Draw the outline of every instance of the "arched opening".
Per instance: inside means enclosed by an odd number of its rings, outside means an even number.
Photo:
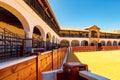
[[[117,41],[113,41],[113,46],[117,46]]]
[[[84,40],[81,42],[81,46],[88,46],[88,41]]]
[[[60,42],[60,46],[63,47],[68,47],[69,45],[69,41],[67,40],[61,40]]]
[[[91,37],[94,38],[98,38],[98,35],[96,31],[91,31]]]
[[[37,27],[34,27],[33,34],[33,38],[38,40],[42,40],[42,38],[41,33]]]
[[[57,39],[57,48],[60,48],[60,41],[61,40]]]
[[[111,41],[107,41],[107,46],[112,46]]]
[[[79,41],[77,40],[72,40],[71,45],[72,46],[79,46]]]
[[[51,38],[51,34],[48,32],[46,35],[46,42],[50,42]]]
[[[3,52],[2,58],[6,58],[10,57],[11,59],[11,57],[23,55],[23,52],[22,41],[25,37],[25,33],[22,23],[18,18],[19,17],[17,17],[12,13],[4,8],[5,7],[0,7],[0,40],[1,38],[0,45],[1,45],[0,48],[2,54]],[[5,56],[4,54],[5,52]]]
[[[52,38],[52,48],[55,49],[56,44],[55,40],[56,42],[55,37],[54,35]]]
[[[105,41],[101,41],[100,44],[101,42],[101,46],[105,46]]]
[[[26,36],[25,35],[24,29],[21,22],[19,20],[16,16],[7,10],[2,7],[0,7],[0,28],[3,28],[9,31],[22,37]]]
[[[120,47],[120,42],[118,44]]]
[[[1,1],[0,2],[0,7],[3,8],[11,13],[20,21],[24,28],[25,33],[26,32],[29,32],[30,30],[29,23],[24,15],[25,14],[21,12],[15,8],[8,4],[4,2],[4,0],[3,0]]]
[[[33,41],[33,47],[38,48],[42,48],[43,46],[42,44],[41,46],[42,36],[40,30],[39,31],[38,27],[35,26],[33,30],[33,35],[32,33]]]
[[[20,51],[20,55],[23,55],[23,53],[30,53],[32,45],[32,41],[28,40],[30,41],[25,41],[23,40],[22,42],[23,37],[24,39],[29,38],[31,38],[31,34],[29,34],[30,30],[29,23],[24,15],[25,14],[21,12],[10,5],[4,2],[4,0],[0,1],[0,26],[2,25],[3,28],[5,26],[8,30],[6,31],[9,32],[10,37],[11,35],[14,36],[10,38],[15,38],[17,39],[13,39],[7,38],[10,39],[9,42],[7,41],[4,40],[5,44],[7,43],[7,45],[10,43],[11,46],[8,48],[10,48],[12,49],[8,49],[6,50],[11,50],[11,51],[1,50],[3,51],[7,51],[3,53],[9,52],[7,53],[12,55],[12,51],[14,54],[17,53],[17,57],[19,55],[19,51]],[[5,18],[7,19],[6,20],[4,19],[3,21],[3,17],[4,17],[6,16],[10,16]],[[14,42],[18,39],[18,41],[16,43]],[[16,36],[19,37],[19,38],[16,38]],[[17,33],[17,35],[13,35],[15,34]],[[5,48],[4,46],[4,50],[5,49],[8,47]],[[8,21],[5,21],[7,20],[8,18]],[[9,55],[8,55],[9,57],[11,56]],[[12,27],[15,26],[14,28]],[[23,44],[21,43],[24,42]],[[3,15],[5,14],[5,16]],[[11,26],[12,28],[10,28]],[[8,29],[9,27],[10,29]],[[2,31],[1,29],[0,31]],[[11,32],[12,30],[12,34]],[[11,42],[12,40],[12,44]],[[29,50],[28,48],[29,46]],[[15,28],[17,29],[14,29]],[[19,45],[21,46],[18,46]]]
[[[54,48],[60,48],[60,45],[59,40],[60,39],[56,38],[56,47]]]
[[[91,46],[98,46],[98,42],[96,41],[92,41],[91,44]]]
[[[50,42],[51,40],[51,34],[48,32],[46,35],[46,50],[51,50],[52,48],[52,42]]]

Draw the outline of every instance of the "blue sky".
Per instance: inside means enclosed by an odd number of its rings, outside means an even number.
[[[120,29],[120,0],[48,0],[49,3],[53,11],[58,22],[60,26],[64,26],[80,28],[84,28],[88,26],[95,25],[96,25],[102,29],[103,30],[113,30]]]

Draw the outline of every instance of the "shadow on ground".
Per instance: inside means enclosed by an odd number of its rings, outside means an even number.
[[[76,57],[74,53],[69,53],[67,58],[67,62],[80,62],[81,64],[81,61]]]

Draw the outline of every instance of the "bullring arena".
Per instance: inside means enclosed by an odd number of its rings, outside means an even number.
[[[119,74],[120,76],[119,70],[120,64],[119,66],[120,40],[120,30],[116,30],[108,31],[102,30],[96,25],[89,26],[85,28],[81,29],[69,28],[59,26],[59,25],[53,12],[47,0],[0,0],[0,80],[111,80],[109,79],[115,80],[119,80]]]

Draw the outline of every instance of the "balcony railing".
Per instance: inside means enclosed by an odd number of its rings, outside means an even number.
[[[84,38],[89,38],[88,35],[76,35],[64,34],[59,34],[61,38],[62,37],[71,37]],[[112,39],[120,39],[120,36],[99,36],[101,37],[95,36],[91,36],[91,38],[99,38]]]
[[[22,39],[24,37],[18,34],[16,34],[12,32],[7,29],[0,27],[0,60],[3,59],[16,57],[21,55],[21,51]]]
[[[120,37],[118,36],[100,36],[100,38],[112,39],[120,39]]]
[[[98,36],[91,36],[91,38],[98,38]]]
[[[24,0],[37,14],[51,27],[54,31],[55,32],[58,34],[59,31],[58,30],[54,24],[45,12],[44,10],[37,0]]]
[[[61,37],[71,37],[84,38],[88,38],[88,36],[86,35],[74,35],[64,34],[66,35],[60,34]]]

